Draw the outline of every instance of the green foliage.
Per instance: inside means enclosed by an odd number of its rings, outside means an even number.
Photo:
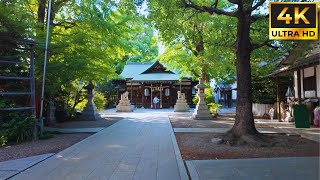
[[[148,17],[154,22],[155,26],[159,31],[161,40],[167,47],[166,51],[160,56],[161,61],[177,71],[183,75],[191,75],[195,78],[199,79],[201,75],[201,71],[205,74],[207,82],[210,78],[214,78],[218,81],[223,80],[229,76],[234,76],[235,70],[233,63],[235,58],[232,46],[234,43],[234,39],[236,32],[235,19],[231,19],[223,16],[213,15],[206,13],[200,13],[190,8],[184,8],[180,0],[172,1],[163,1],[149,0],[150,15]],[[224,4],[219,4],[219,8],[225,6]]]
[[[14,112],[16,113],[11,113],[7,116],[8,120],[7,122],[2,123],[0,127],[1,133],[1,144],[4,145],[8,142],[13,142],[18,143],[32,139],[34,123],[35,123],[35,118],[31,116],[27,116],[26,114],[22,113],[18,113]]]
[[[107,100],[101,92],[97,91],[95,91],[94,100],[94,102],[96,106],[99,111],[104,109],[105,106],[107,102]]]
[[[43,132],[41,136],[40,135],[39,139],[44,140],[49,139],[55,137],[55,133],[47,131]]]
[[[208,108],[212,114],[216,115],[219,109],[222,105],[214,103],[213,91],[212,88],[206,88],[205,91],[206,96],[205,98],[205,102],[208,107]],[[196,104],[198,103],[199,99],[197,95],[195,95],[193,99],[193,103]]]
[[[214,103],[210,103],[206,105],[208,106],[210,112],[212,113],[210,114],[216,115],[219,109],[219,108],[223,105]]]
[[[0,144],[1,146],[5,146],[8,141],[8,137],[5,131],[1,131],[0,136]]]

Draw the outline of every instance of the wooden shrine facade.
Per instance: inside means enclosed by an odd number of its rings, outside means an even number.
[[[118,97],[127,90],[129,93],[129,97],[131,104],[137,106],[135,107],[153,108],[153,99],[156,95],[160,99],[159,106],[161,108],[167,108],[174,107],[177,99],[177,91],[185,92],[187,103],[192,106],[192,99],[195,94],[194,86],[197,84],[189,78],[184,76],[179,82],[180,75],[170,70],[165,67],[158,61],[154,62],[145,62],[141,63],[135,62],[130,62],[126,64],[123,71],[120,75],[126,79],[124,80],[116,80],[119,86]]]

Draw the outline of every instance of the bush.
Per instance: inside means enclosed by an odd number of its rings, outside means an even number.
[[[0,140],[1,146],[5,146],[7,142],[14,142],[19,143],[24,141],[31,140],[33,135],[33,128],[35,120],[36,119],[32,116],[26,116],[26,114],[21,113],[10,113],[8,116],[8,121],[3,123],[0,127],[1,132],[0,137],[1,135]]]
[[[107,101],[103,94],[101,92],[95,91],[94,100],[94,102],[96,106],[99,111],[104,109],[105,105],[106,105]]]
[[[222,105],[214,103],[213,90],[210,88],[206,88],[205,91],[206,96],[205,100],[206,106],[207,104],[209,111],[210,109],[211,114],[215,115],[219,109]],[[199,100],[197,95],[195,95],[193,99],[194,104],[197,104]]]
[[[43,132],[42,135],[38,138],[42,140],[49,139],[55,137],[55,136],[54,132],[45,131],[47,132]]]
[[[104,109],[105,105],[106,105],[107,101],[103,94],[101,92],[97,91],[95,91],[94,96],[94,100],[93,98],[94,103],[99,111]],[[88,101],[87,100],[87,99],[83,100],[82,102],[78,103],[75,109],[79,109],[79,110],[83,111],[83,110],[85,107]]]

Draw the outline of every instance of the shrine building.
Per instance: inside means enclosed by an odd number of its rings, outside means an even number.
[[[172,70],[167,69],[165,66],[158,61],[154,62],[127,62],[120,76],[123,77],[123,80],[116,80],[119,88],[118,97],[127,90],[129,93],[129,97],[131,104],[137,106],[135,107],[153,108],[152,99],[156,96],[160,99],[159,106],[161,108],[169,108],[174,106],[176,102],[177,98],[177,91],[180,91],[185,94],[188,105],[192,105],[192,99],[196,92],[194,88],[197,82],[193,82],[190,77],[180,77],[180,75]]]

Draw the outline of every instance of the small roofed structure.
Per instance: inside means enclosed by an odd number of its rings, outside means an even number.
[[[318,43],[308,42],[306,45],[306,42],[301,42],[296,45],[287,55],[288,56],[283,57],[279,65],[279,69],[272,74],[272,76],[277,78],[277,90],[278,108],[278,112],[280,112],[280,97],[281,95],[279,90],[280,88],[279,76],[286,74],[292,74],[293,78],[293,89],[291,93],[286,92],[286,97],[294,100],[298,104],[306,104],[308,108],[309,112],[309,118],[312,125],[312,112],[318,105],[319,107],[320,89],[320,47]],[[279,118],[280,121],[280,115]]]
[[[124,69],[120,75],[124,80],[117,80],[117,85],[124,87],[121,92],[119,90],[119,95],[125,91],[129,91],[129,99],[132,105],[134,105],[137,107],[149,108],[153,108],[152,99],[156,96],[160,99],[159,106],[161,108],[168,108],[173,107],[177,99],[177,91],[180,91],[185,94],[188,105],[192,104],[192,98],[195,92],[194,88],[195,84],[190,77],[179,77],[181,75],[167,68],[162,64],[158,60],[154,62],[128,62],[124,67]]]

